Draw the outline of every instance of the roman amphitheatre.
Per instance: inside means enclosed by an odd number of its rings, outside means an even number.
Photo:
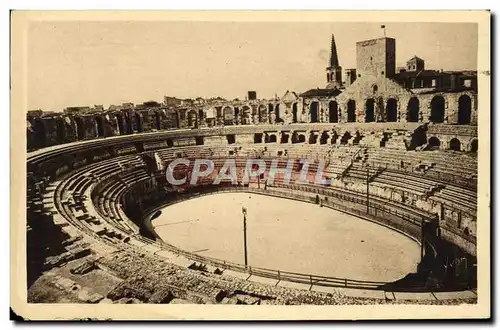
[[[299,304],[453,304],[477,302],[476,254],[477,192],[478,173],[477,80],[475,72],[445,72],[424,69],[423,59],[411,58],[405,71],[397,72],[387,53],[395,53],[395,39],[381,38],[357,43],[360,64],[347,75],[349,81],[339,81],[340,68],[333,36],[326,88],[310,90],[300,94],[289,91],[274,99],[258,99],[252,90],[245,100],[203,99],[182,100],[166,96],[162,104],[155,101],[102,108],[68,108],[62,113],[29,112],[27,120],[27,261],[29,302],[208,304],[294,305]],[[211,176],[201,177],[195,184],[171,185],[165,176],[170,163],[178,159],[210,159],[218,170],[228,159],[235,163],[237,182],[225,181],[215,185]],[[294,179],[303,173],[303,158],[311,161],[308,174],[314,173],[322,161],[327,184],[311,180],[307,183],[288,182],[281,174],[270,181],[268,170],[243,182],[247,159],[255,159],[284,168],[290,164]],[[175,167],[175,178],[190,178],[194,169],[192,165]],[[376,58],[367,65],[364,61],[371,55]]]

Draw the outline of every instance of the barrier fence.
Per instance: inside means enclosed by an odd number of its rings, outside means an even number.
[[[332,287],[338,287],[364,289],[374,289],[383,290],[389,282],[379,282],[300,273],[256,267],[251,267],[211,257],[202,256],[185,251],[165,242],[158,243],[148,239],[137,238],[149,243],[157,245],[164,249],[193,261],[223,269],[246,273],[250,276],[257,276],[282,281],[287,281],[304,284]],[[422,217],[411,217],[406,214],[382,205],[376,204],[370,207],[369,213],[366,212],[366,201],[355,197],[336,193],[335,196],[340,197],[337,201],[320,199],[321,205],[373,221],[403,232],[420,242],[420,223]],[[194,195],[198,196],[232,192],[244,192],[292,199],[316,204],[317,200],[315,196],[302,195],[295,191],[282,191],[244,187],[219,187],[215,190],[206,190],[193,193],[183,194],[159,206],[150,208],[147,212],[149,219],[155,214],[158,209],[187,200]],[[340,204],[340,200],[360,205],[362,209]],[[311,192],[321,193],[321,188],[306,187]]]

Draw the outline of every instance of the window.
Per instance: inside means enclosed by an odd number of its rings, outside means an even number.
[[[436,87],[436,79],[432,79],[432,87]]]
[[[471,79],[465,79],[463,83],[464,87],[471,87]]]
[[[373,85],[373,88],[372,89],[374,94],[377,93],[378,89],[378,86],[377,85]]]

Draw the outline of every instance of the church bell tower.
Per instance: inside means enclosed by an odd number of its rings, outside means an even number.
[[[337,88],[338,89],[342,87],[342,69],[339,63],[334,35],[332,34],[331,42],[331,46],[329,66],[326,68],[327,74],[327,84],[326,88],[329,89]]]

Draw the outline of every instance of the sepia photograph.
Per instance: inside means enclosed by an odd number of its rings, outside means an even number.
[[[486,11],[344,11],[187,12],[11,11],[11,306],[19,316],[34,320],[95,319],[106,320],[233,319],[437,319],[490,317],[490,13]]]

